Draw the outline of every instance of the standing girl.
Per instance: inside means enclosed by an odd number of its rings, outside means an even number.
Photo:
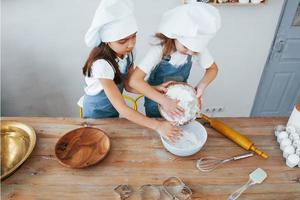
[[[148,118],[127,106],[123,98],[122,94],[124,87],[128,89],[127,80],[128,73],[133,65],[133,61],[134,57],[132,52],[135,46],[137,29],[137,25],[133,13],[133,3],[129,0],[102,0],[97,10],[90,28],[86,34],[85,39],[87,45],[93,48],[83,68],[83,73],[85,77],[86,86],[83,101],[83,113],[85,118],[107,118],[118,117],[119,113],[128,119],[138,124],[145,126],[165,135],[171,140],[181,135],[181,130],[166,121],[160,121]]]
[[[152,117],[161,117],[158,110],[157,103],[161,104],[165,111],[171,116],[176,116],[181,115],[185,112],[177,104],[177,102],[173,101],[152,87],[163,83],[170,80],[182,82],[187,82],[193,62],[207,70],[196,87],[197,95],[201,106],[202,102],[202,96],[206,88],[215,78],[218,72],[218,68],[208,50],[207,45],[214,36],[220,27],[220,16],[218,10],[212,6],[205,3],[196,2],[182,5],[168,11],[164,14],[158,30],[155,36],[159,40],[159,44],[152,47],[142,61],[138,65],[130,77],[129,84],[130,86],[146,96],[145,101],[145,107],[146,115]],[[146,78],[147,82],[144,81]]]

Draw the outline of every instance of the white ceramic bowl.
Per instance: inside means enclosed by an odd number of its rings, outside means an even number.
[[[197,141],[196,145],[192,146],[193,147],[189,146],[186,148],[179,148],[173,145],[172,144],[172,143],[163,137],[161,135],[161,139],[164,146],[168,151],[175,155],[180,156],[188,156],[192,155],[196,153],[202,148],[205,143],[207,139],[207,134],[206,130],[200,123],[196,121],[193,121],[188,124],[180,127],[185,131],[187,131],[194,134],[194,135],[197,139]]]

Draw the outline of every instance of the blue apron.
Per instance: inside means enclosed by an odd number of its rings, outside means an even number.
[[[170,57],[166,56],[162,59],[162,60],[154,69],[151,73],[149,77],[148,82],[151,86],[156,86],[168,81],[187,82],[187,80],[189,76],[192,65],[192,56],[188,55],[187,57],[187,61],[183,64],[179,66],[171,65],[173,64],[169,63]],[[157,103],[146,97],[145,98],[145,103],[144,103],[146,115],[149,117],[157,117],[155,118],[161,117],[160,113],[159,112]]]
[[[83,114],[84,118],[114,118],[119,117],[119,113],[118,112],[113,106],[104,91],[103,89],[102,91],[97,94],[92,96],[90,95],[84,95],[83,106]],[[127,58],[127,64],[126,69],[124,73],[121,73],[121,83],[117,84],[117,86],[121,94],[123,94],[122,93],[124,89],[124,85],[123,81],[127,78],[128,74],[128,70],[130,66],[131,66],[133,61],[132,54],[131,55],[131,60],[129,55]]]

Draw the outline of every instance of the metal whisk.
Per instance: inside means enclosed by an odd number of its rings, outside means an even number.
[[[226,162],[238,160],[250,157],[254,155],[254,153],[248,153],[240,155],[239,155],[225,159],[219,159],[215,157],[204,157],[198,160],[196,164],[197,168],[202,171],[204,172],[208,172],[212,171],[222,164],[226,163]]]

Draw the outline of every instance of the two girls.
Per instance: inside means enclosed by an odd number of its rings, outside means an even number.
[[[133,6],[131,0],[102,0],[96,12],[90,28],[86,34],[85,39],[86,44],[93,48],[83,68],[83,73],[85,77],[86,86],[83,101],[83,113],[85,118],[105,118],[118,117],[120,113],[121,115],[133,122],[152,129],[164,135],[172,140],[182,135],[181,130],[167,121],[161,121],[149,118],[137,112],[126,105],[122,95],[124,88],[129,91],[133,91],[128,87],[128,76],[132,68],[134,60],[134,55],[133,51],[135,46],[136,40],[137,26],[135,18],[133,14]]]

